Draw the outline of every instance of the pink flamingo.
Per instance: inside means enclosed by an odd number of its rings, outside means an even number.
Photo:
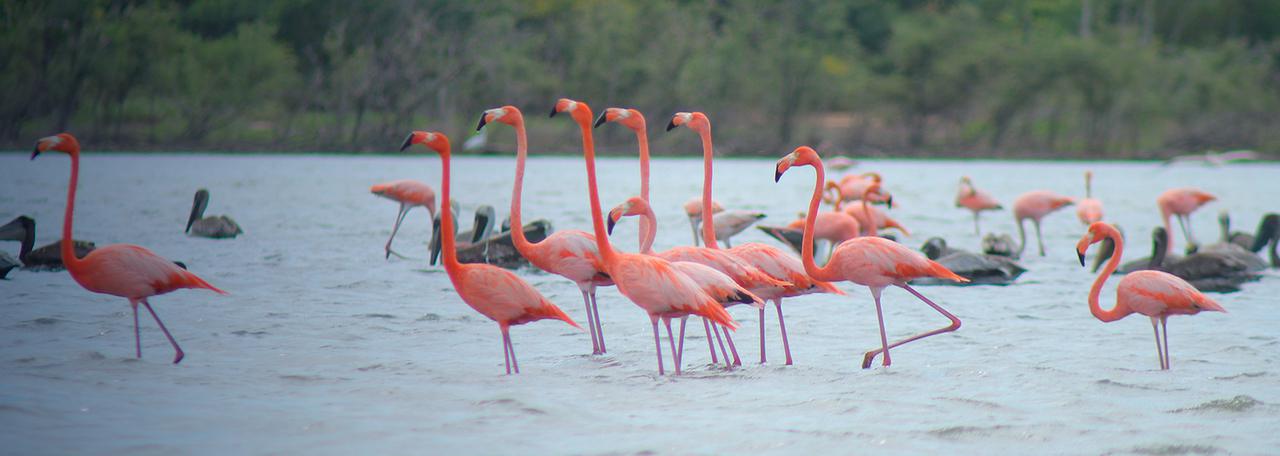
[[[1041,219],[1047,215],[1065,206],[1073,204],[1074,200],[1070,197],[1062,196],[1049,191],[1039,190],[1025,193],[1019,196],[1014,202],[1014,216],[1019,228],[1020,242],[1017,256],[1021,256],[1025,249],[1026,239],[1024,224],[1025,219],[1031,219],[1036,230],[1040,257],[1045,255],[1040,226]]]
[[[747,243],[727,250],[735,257],[756,268],[777,282],[777,285],[755,286],[739,283],[763,299],[773,301],[777,311],[787,365],[793,364],[781,307],[782,298],[814,293],[825,293],[844,294],[833,285],[808,276],[797,259],[772,246],[758,243]],[[667,127],[668,131],[679,126],[685,126],[699,135],[703,150],[704,179],[703,186],[703,208],[709,207],[711,202],[714,150],[709,119],[701,112],[679,112],[674,114]],[[704,242],[713,249],[718,249],[713,222],[703,226]],[[765,363],[767,359],[764,338],[764,308],[759,311],[761,350],[760,363]],[[737,276],[728,274],[736,280]]]
[[[510,326],[523,324],[545,319],[561,320],[578,329],[583,329],[559,308],[540,294],[536,289],[510,271],[496,266],[485,264],[463,264],[458,261],[456,250],[452,211],[445,211],[442,215],[442,237],[443,265],[456,291],[465,303],[484,316],[498,323],[502,334],[507,374],[520,373],[509,331]],[[440,155],[442,168],[442,205],[447,208],[450,203],[450,146],[448,138],[443,134],[435,132],[414,131],[406,139],[401,147],[402,152],[415,144],[421,144]]]
[[[402,258],[403,256],[391,250],[392,242],[407,212],[414,207],[423,206],[429,211],[431,219],[435,218],[436,207],[434,190],[426,184],[415,180],[403,179],[373,185],[369,190],[374,194],[398,202],[400,207],[392,232],[384,248],[386,259],[393,253]]]
[[[814,240],[825,240],[829,242],[827,257],[829,258],[835,247],[846,240],[863,235],[860,223],[858,219],[842,211],[823,211],[816,216]],[[807,218],[800,218],[788,223],[787,228],[799,231],[803,230]]]
[[[835,204],[840,201],[849,202],[856,201],[862,198],[864,195],[866,187],[873,183],[882,183],[882,178],[880,174],[875,172],[867,172],[860,174],[843,175],[838,183],[829,179],[826,183],[823,191],[835,189],[839,191],[838,195],[832,196],[824,195],[824,202],[831,204]],[[888,202],[888,192],[877,195],[873,202]]]
[[[693,197],[684,203],[682,206],[689,220],[693,236],[694,246],[699,246],[700,238],[698,235],[698,226],[701,224],[703,216],[703,209],[702,202],[700,197]],[[712,201],[712,214],[717,214],[725,210],[718,202]]]
[[[1087,226],[1095,222],[1100,221],[1103,217],[1103,206],[1100,200],[1093,198],[1091,192],[1091,183],[1093,175],[1092,171],[1085,171],[1085,178],[1086,197],[1077,202],[1076,214],[1080,221]]]
[[[1172,232],[1170,224],[1170,217],[1176,215],[1189,246],[1198,245],[1191,232],[1190,214],[1208,202],[1216,200],[1215,196],[1198,189],[1189,187],[1170,189],[1160,194],[1157,199],[1157,204],[1160,210],[1167,237],[1167,252],[1173,252]]]
[[[669,319],[697,315],[732,329],[738,326],[722,306],[700,289],[694,281],[673,267],[669,261],[659,257],[615,251],[609,243],[600,207],[595,168],[594,142],[591,133],[592,112],[587,104],[561,97],[551,112],[552,116],[566,111],[580,127],[587,171],[590,206],[596,243],[605,272],[610,276],[620,292],[648,314],[652,324],[660,376],[664,374],[658,324],[658,318],[664,319],[674,360],[679,360]],[[681,367],[677,364],[677,375]]]
[[[1099,298],[1103,284],[1120,265],[1123,248],[1123,240],[1116,228],[1104,222],[1094,222],[1077,244],[1076,249],[1082,267],[1088,246],[1109,238],[1114,244],[1114,254],[1092,285],[1088,299],[1089,309],[1096,318],[1104,322],[1116,321],[1134,313],[1145,315],[1151,319],[1156,341],[1156,346],[1161,369],[1166,371],[1170,366],[1167,337],[1167,317],[1171,315],[1192,315],[1204,311],[1227,312],[1222,306],[1199,291],[1183,279],[1161,271],[1145,270],[1129,273],[1122,278],[1117,289],[1117,303],[1111,310],[1104,310],[1100,307]]]
[[[819,280],[836,281],[849,281],[869,287],[876,305],[882,348],[865,353],[862,368],[869,368],[875,356],[883,352],[883,367],[891,364],[889,349],[909,342],[938,334],[957,330],[962,322],[955,316],[923,296],[906,283],[910,280],[923,277],[935,277],[961,282],[968,281],[945,267],[895,242],[878,237],[859,237],[845,242],[836,249],[826,266],[819,268],[814,261],[812,241],[816,216],[823,190],[825,174],[822,162],[816,151],[807,146],[801,146],[778,161],[775,174],[776,181],[791,167],[807,165],[815,167],[816,178],[805,227],[802,256],[804,269],[811,276]],[[910,337],[890,344],[887,340],[880,300],[881,292],[890,284],[902,288],[918,298],[950,320],[950,325]]]
[[[732,278],[713,268],[702,264],[684,261],[672,261],[671,266],[691,279],[709,296],[726,308],[736,304],[749,304],[763,310],[763,300],[734,282]],[[652,245],[656,237],[656,218],[649,204],[641,197],[633,197],[609,211],[607,219],[607,232],[611,234],[614,226],[623,216],[640,216],[639,252],[646,255],[655,255]],[[676,353],[676,366],[681,365],[685,326],[685,320],[681,319],[680,344]],[[707,333],[707,338],[712,357],[712,364],[716,363],[714,347],[711,343],[711,329],[704,318],[704,329]],[[731,365],[730,357],[725,351],[724,345],[721,340],[720,347],[726,363]]]
[[[905,236],[910,236],[910,231],[894,219],[878,208],[871,206],[868,202],[878,198],[892,206],[892,196],[887,193],[883,192],[878,182],[873,182],[863,188],[863,194],[859,205],[849,205],[844,208],[843,212],[856,219],[862,228],[862,236],[877,236],[880,229],[894,228],[898,230]],[[836,201],[834,210],[840,210],[840,201]]]
[[[975,234],[981,235],[979,224],[980,213],[983,211],[994,210],[1002,210],[1003,208],[996,199],[986,192],[976,188],[968,176],[963,176],[960,181],[955,203],[957,208],[963,207],[969,210],[973,213]]]
[[[204,288],[224,295],[228,294],[192,273],[140,246],[129,244],[115,244],[97,248],[82,258],[77,258],[73,250],[72,226],[78,178],[80,147],[77,139],[68,132],[40,139],[36,144],[32,159],[45,152],[61,152],[70,156],[71,164],[70,180],[65,211],[60,254],[66,269],[77,283],[91,292],[113,295],[128,299],[133,312],[136,356],[141,359],[140,332],[138,322],[138,304],[142,304],[153,317],[175,351],[174,364],[180,363],[185,354],[148,302],[148,298],[183,288]]]
[[[579,230],[564,230],[556,232],[537,243],[530,243],[521,229],[511,230],[513,244],[520,253],[539,269],[564,277],[574,282],[581,291],[586,309],[594,354],[603,354],[607,352],[596,302],[596,288],[613,284],[603,272],[593,234]],[[511,227],[521,226],[521,197],[527,150],[527,138],[522,112],[515,107],[510,105],[484,111],[476,130],[482,129],[487,123],[496,121],[515,127],[517,143],[517,154],[515,176],[510,207]]]

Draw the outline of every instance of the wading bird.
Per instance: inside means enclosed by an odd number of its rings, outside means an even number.
[[[1167,335],[1167,317],[1171,315],[1190,315],[1205,311],[1227,312],[1222,306],[1206,296],[1184,280],[1165,272],[1148,270],[1132,272],[1124,277],[1117,288],[1117,303],[1111,310],[1102,310],[1099,299],[1103,284],[1112,274],[1120,263],[1123,251],[1123,239],[1115,228],[1103,222],[1095,222],[1089,226],[1088,231],[1077,244],[1076,249],[1081,265],[1085,265],[1085,253],[1089,246],[1109,237],[1114,244],[1114,254],[1092,285],[1088,299],[1089,309],[1096,318],[1104,322],[1113,322],[1134,313],[1138,313],[1150,317],[1155,335],[1156,346],[1161,369],[1166,370],[1170,368]]]
[[[1157,199],[1157,205],[1160,210],[1165,230],[1170,237],[1167,244],[1168,251],[1172,253],[1173,245],[1171,235],[1172,231],[1170,221],[1171,216],[1176,216],[1189,246],[1197,244],[1191,232],[1190,214],[1202,206],[1217,199],[1214,195],[1197,189],[1189,188],[1178,188],[1167,190],[1159,195]]]
[[[1083,224],[1087,226],[1103,219],[1103,206],[1101,201],[1092,197],[1091,185],[1093,174],[1091,171],[1085,171],[1085,181],[1086,197],[1076,202],[1076,214],[1078,218]]]
[[[443,264],[453,286],[464,302],[481,314],[498,323],[502,336],[507,374],[520,372],[509,330],[510,326],[523,324],[545,319],[559,320],[579,329],[583,329],[553,303],[548,300],[530,285],[512,272],[499,267],[485,264],[462,264],[457,259],[452,211],[444,211],[442,224]],[[440,155],[442,168],[441,195],[443,206],[448,208],[450,200],[450,148],[448,138],[441,133],[414,131],[405,140],[401,147],[402,151],[416,144],[421,144]]]
[[[207,207],[209,199],[209,190],[200,188],[195,194],[192,209],[187,223],[185,232],[189,235],[200,237],[214,238],[218,239],[225,238],[234,238],[243,232],[240,226],[230,217],[223,215],[204,217],[204,213]]]
[[[430,217],[434,219],[436,212],[435,192],[431,187],[424,183],[415,180],[404,179],[373,185],[369,190],[374,194],[400,203],[399,211],[391,234],[384,248],[386,258],[393,254],[403,258],[404,257],[391,249],[392,242],[407,212],[414,207],[423,206],[430,212]]]
[[[157,255],[143,247],[130,244],[115,244],[97,248],[83,258],[78,258],[74,255],[72,245],[72,225],[79,170],[80,145],[74,136],[66,132],[55,136],[46,137],[39,140],[32,155],[33,160],[42,153],[59,152],[69,155],[71,162],[71,170],[62,236],[61,255],[66,268],[75,281],[89,291],[127,298],[132,308],[134,320],[136,357],[141,357],[140,335],[137,308],[140,303],[148,310],[175,350],[174,363],[179,363],[184,357],[184,353],[148,302],[148,298],[183,288],[203,288],[222,294],[226,293],[174,263]]]
[[[988,193],[978,189],[974,186],[971,179],[967,176],[963,176],[958,187],[955,204],[957,208],[965,208],[971,211],[973,215],[975,234],[981,234],[979,224],[980,213],[983,211],[990,211],[1001,210],[1004,208]]]
[[[1014,202],[1014,217],[1018,226],[1020,239],[1017,255],[1019,258],[1025,250],[1026,244],[1026,236],[1024,224],[1024,220],[1031,219],[1035,228],[1040,256],[1045,256],[1045,252],[1041,232],[1041,219],[1047,215],[1065,206],[1073,204],[1074,200],[1069,197],[1059,195],[1049,191],[1039,190],[1025,193],[1018,197]]]
[[[923,277],[936,277],[964,283],[968,280],[896,242],[877,237],[860,237],[845,242],[838,246],[827,264],[820,268],[814,262],[812,241],[815,220],[823,190],[825,171],[820,157],[811,147],[801,146],[778,161],[775,170],[775,180],[779,180],[786,171],[795,166],[813,166],[817,172],[805,227],[802,260],[805,271],[815,279],[829,281],[849,281],[869,288],[876,305],[882,347],[865,353],[862,368],[869,368],[876,355],[883,353],[883,367],[891,364],[889,349],[926,337],[957,330],[961,325],[960,319],[923,296],[906,282]],[[893,343],[888,343],[881,306],[881,292],[890,285],[900,287],[912,294],[951,321],[948,326],[916,335]]]

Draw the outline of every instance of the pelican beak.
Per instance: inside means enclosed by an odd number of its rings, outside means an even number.
[[[479,120],[478,124],[475,131],[479,131],[486,125],[486,121],[487,113],[482,113]]]
[[[1085,266],[1085,255],[1083,252],[1077,251],[1079,261],[1081,266]]]
[[[405,139],[400,148],[400,151],[404,151],[410,147],[412,145],[413,133],[410,133]]]
[[[593,126],[593,128],[597,128],[603,124],[607,122],[606,115],[607,115],[607,111],[603,112],[601,112],[601,113],[595,122]]]
[[[674,124],[674,116],[669,122],[666,128],[666,131],[670,131],[678,126]]]

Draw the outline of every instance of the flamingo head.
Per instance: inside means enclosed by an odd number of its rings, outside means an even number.
[[[801,146],[796,148],[793,152],[781,158],[777,163],[775,169],[775,182],[777,182],[786,171],[794,166],[801,166],[806,165],[820,167],[822,163],[821,158],[815,150],[808,146]]]
[[[577,122],[581,124],[588,125],[592,122],[592,112],[589,106],[585,103],[565,98],[560,98],[553,107],[549,116],[554,118],[558,113],[567,112]]]
[[[623,216],[632,216],[641,215],[651,211],[649,204],[640,197],[632,197],[610,210],[608,214],[607,231],[610,235],[614,226]]]
[[[436,132],[417,131],[413,131],[405,140],[399,150],[403,151],[416,144],[422,144],[442,155],[448,155],[450,151],[450,146],[448,138],[444,134]]]
[[[510,105],[498,108],[490,109],[483,112],[481,116],[476,130],[479,131],[487,124],[496,121],[504,123],[513,126],[523,123],[523,119],[522,114],[519,109]]]
[[[701,112],[677,112],[672,117],[666,129],[668,131],[680,126],[684,126],[696,131],[709,130],[710,126],[709,119]]]
[[[1116,236],[1118,239],[1118,233],[1114,227],[1104,222],[1099,221],[1091,224],[1088,228],[1086,233],[1077,243],[1076,250],[1081,265],[1085,266],[1085,255],[1089,246],[1099,242],[1109,237]]]
[[[617,122],[636,132],[643,132],[646,128],[645,118],[638,110],[627,108],[620,108],[610,107],[605,110],[596,120],[594,124],[597,128],[607,122]]]
[[[60,152],[72,155],[78,154],[80,149],[77,139],[69,133],[64,132],[56,135],[42,138],[38,140],[31,157],[34,160],[40,153],[47,152]]]

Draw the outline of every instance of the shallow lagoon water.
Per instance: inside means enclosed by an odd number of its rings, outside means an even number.
[[[1239,293],[1215,296],[1231,313],[1170,318],[1172,372],[1159,371],[1149,321],[1139,315],[1105,325],[1089,315],[1085,299],[1094,275],[1079,267],[1072,248],[1084,229],[1069,210],[1050,215],[1044,223],[1047,257],[1027,256],[1028,273],[1009,287],[921,287],[921,291],[963,319],[961,330],[894,349],[891,368],[859,369],[862,353],[879,345],[874,308],[866,289],[842,283],[849,296],[809,296],[785,302],[795,366],[785,366],[772,308],[766,325],[770,364],[758,365],[758,327],[754,309],[733,308],[744,367],[728,370],[710,365],[701,331],[690,331],[683,377],[657,377],[648,318],[612,288],[599,291],[609,355],[591,356],[589,335],[559,322],[538,322],[512,330],[523,374],[504,376],[498,327],[460,302],[442,269],[426,265],[427,212],[415,208],[397,237],[396,248],[411,258],[383,260],[382,247],[396,213],[395,204],[368,194],[369,184],[412,177],[439,187],[439,160],[427,155],[396,157],[153,155],[89,155],[83,161],[74,235],[101,243],[135,242],[187,265],[231,296],[187,289],[152,299],[153,304],[188,354],[182,365],[170,365],[171,349],[152,321],[143,318],[143,359],[133,359],[132,318],[124,299],[85,292],[65,273],[15,271],[0,284],[0,438],[12,454],[118,453],[141,454],[298,453],[821,453],[1268,453],[1280,447],[1280,369],[1276,311],[1280,280],[1274,272]],[[1203,242],[1217,237],[1216,210],[1230,208],[1237,229],[1251,230],[1280,194],[1280,165],[1257,164],[1210,168],[1151,164],[960,161],[868,161],[852,171],[879,170],[901,206],[891,214],[914,232],[904,243],[917,248],[928,236],[944,235],[955,248],[978,249],[968,212],[952,206],[956,181],[964,173],[1007,205],[1021,192],[1041,188],[1080,196],[1085,168],[1095,171],[1095,194],[1133,240],[1125,258],[1148,255],[1150,229],[1159,223],[1154,197],[1167,188],[1193,184],[1222,198],[1193,216],[1195,232]],[[68,167],[66,157],[0,154],[0,222],[25,213],[37,218],[39,245],[59,238]],[[715,198],[728,208],[763,210],[769,224],[784,224],[804,208],[813,183],[812,170],[799,168],[774,184],[771,160],[717,160]],[[590,228],[582,161],[579,157],[535,157],[528,164],[524,218],[549,218],[557,229]],[[659,217],[658,249],[689,243],[690,232],[679,205],[700,191],[701,160],[665,159],[653,162],[653,202]],[[475,204],[508,205],[513,161],[508,157],[465,157],[454,160],[455,191],[468,221]],[[193,193],[200,186],[212,190],[209,214],[231,214],[246,232],[236,240],[189,239],[182,232]],[[886,319],[891,339],[942,326],[946,320],[900,289],[885,293]],[[610,207],[638,191],[634,159],[601,159],[602,200]],[[586,320],[577,287],[557,276],[521,270],[522,275],[582,324]],[[983,229],[1016,234],[1008,210],[984,215]],[[634,250],[636,225],[629,219],[615,229],[614,242]],[[774,242],[753,229],[734,241]],[[1114,278],[1104,290],[1104,304],[1114,301]],[[16,242],[0,246],[16,254]]]

